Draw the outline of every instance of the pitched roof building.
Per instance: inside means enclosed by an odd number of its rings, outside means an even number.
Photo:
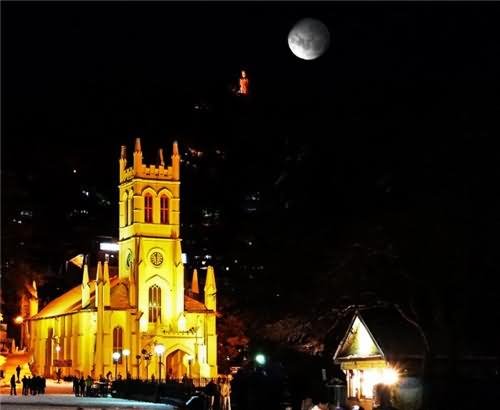
[[[116,363],[120,373],[144,378],[153,374],[157,377],[169,375],[178,379],[186,374],[192,377],[214,377],[217,373],[216,316],[216,288],[213,267],[208,269],[203,300],[185,295],[180,230],[180,158],[177,143],[173,145],[171,165],[165,166],[163,151],[159,152],[160,164],[149,166],[143,163],[140,138],[136,140],[132,167],[127,167],[126,147],[122,146],[119,162],[119,237],[118,270],[110,269],[107,259],[99,262],[92,269],[86,259],[82,272],[82,283],[49,303],[39,312],[33,311],[29,321],[29,346],[33,355],[32,370],[34,374],[52,375],[60,367],[66,375],[90,375],[97,377],[114,371]],[[162,355],[156,360],[148,360],[155,352]],[[119,353],[119,359],[113,359],[113,353]]]

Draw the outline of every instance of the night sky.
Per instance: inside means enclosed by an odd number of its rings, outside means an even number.
[[[500,199],[500,151],[494,148],[498,135],[500,51],[499,6],[493,3],[288,3],[80,3],[2,2],[2,169],[11,174],[68,172],[75,167],[114,200],[120,144],[131,146],[135,136],[142,136],[146,162],[153,162],[158,144],[170,150],[171,142],[178,138],[181,150],[191,146],[206,150],[221,148],[227,153],[227,165],[214,181],[194,182],[187,171],[183,180],[184,222],[202,194],[209,202],[222,198],[232,201],[246,189],[271,192],[281,176],[280,194],[291,204],[291,216],[281,218],[279,208],[274,208],[253,226],[255,238],[264,238],[274,232],[278,239],[267,243],[266,265],[282,280],[308,268],[318,272],[330,271],[337,262],[329,260],[353,244],[376,243],[387,235],[411,270],[438,277],[443,290],[458,268],[462,276],[458,288],[472,279],[479,295],[500,270],[497,258]],[[331,45],[326,54],[314,61],[299,60],[288,50],[287,35],[292,26],[303,17],[319,18],[330,29]],[[248,70],[252,95],[246,100],[232,96],[241,69]],[[225,232],[226,243],[232,242],[239,228],[233,220]],[[116,235],[116,220],[100,227],[104,234]],[[207,108],[201,113],[192,108],[201,103]],[[9,192],[3,190],[3,201],[9,201]],[[289,244],[283,237],[300,239]],[[117,214],[111,209],[109,221]]]

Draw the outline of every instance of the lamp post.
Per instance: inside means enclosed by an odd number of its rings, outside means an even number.
[[[162,363],[161,361],[163,352],[164,354],[165,349],[164,345],[160,344],[157,344],[154,349],[156,354],[158,355],[158,369],[159,375],[158,379],[160,384],[161,382],[161,367]]]
[[[128,365],[128,357],[130,354],[130,350],[128,349],[124,349],[122,352],[123,356],[125,357],[126,367],[126,376],[127,380],[129,378]]]
[[[141,355],[137,354],[139,355],[136,355],[137,367],[137,378],[139,381],[140,377],[140,363]]]
[[[144,354],[144,359],[146,362],[146,382],[148,379],[148,372],[149,362],[151,358],[151,354],[147,353]]]
[[[57,361],[59,361],[59,353],[61,349],[61,347],[58,343],[55,347],[56,353]],[[57,383],[60,383],[60,366],[56,372],[57,376]]]
[[[117,368],[118,362],[121,356],[122,355],[118,352],[114,352],[112,355],[113,361],[114,359],[115,367],[115,381],[117,378]]]
[[[15,317],[14,322],[18,327],[19,325],[19,340],[18,347],[19,349],[22,348],[23,341],[24,337],[23,333],[24,328],[23,324],[24,320],[22,316],[21,315],[17,315],[19,316]]]

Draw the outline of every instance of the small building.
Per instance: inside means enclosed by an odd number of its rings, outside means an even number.
[[[339,365],[346,376],[347,388],[347,401],[349,405],[359,404],[366,410],[370,410],[379,404],[380,396],[377,392],[382,391],[383,387],[388,387],[397,403],[399,408],[416,409],[421,401],[421,384],[418,376],[422,361],[424,348],[420,336],[415,328],[401,317],[398,312],[394,311],[376,309],[360,313],[359,311],[354,314],[340,343],[334,356],[335,363]]]

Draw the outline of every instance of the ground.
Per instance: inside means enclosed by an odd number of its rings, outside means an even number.
[[[22,384],[17,384],[17,396],[10,396],[10,378],[15,372],[17,365],[21,366],[20,378],[31,375],[28,364],[30,353],[19,352],[3,356],[6,360],[0,359],[0,370],[4,371],[4,377],[0,382],[0,408],[3,410],[17,410],[24,407],[32,407],[38,410],[51,410],[55,408],[64,410],[75,409],[113,409],[126,408],[141,409],[164,410],[174,410],[174,407],[163,404],[136,401],[113,398],[75,397],[72,393],[72,382],[66,382],[62,381],[58,384],[56,380],[50,379],[46,379],[46,394],[33,396],[22,396]]]

